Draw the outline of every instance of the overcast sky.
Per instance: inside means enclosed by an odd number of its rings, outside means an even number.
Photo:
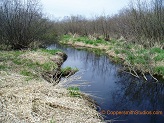
[[[57,18],[59,17],[61,18],[65,16],[76,15],[82,15],[86,17],[92,17],[95,15],[102,15],[103,13],[108,14],[110,15],[115,14],[121,9],[128,5],[129,4],[129,0],[41,0],[41,4],[43,5],[43,12],[47,14],[51,19],[57,17]]]

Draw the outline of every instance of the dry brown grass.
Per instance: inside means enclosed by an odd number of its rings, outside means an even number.
[[[53,55],[44,52],[36,51],[38,52],[34,51],[31,51],[27,52],[21,55],[20,58],[27,59],[28,59],[34,62],[39,62],[37,63],[43,64],[50,61],[50,59],[52,56]]]
[[[19,70],[11,70],[13,69],[5,70],[0,70],[0,123],[85,123],[94,123],[101,122],[100,114],[93,108],[93,104],[83,96],[81,97],[83,98],[73,97],[70,94],[68,90],[63,87],[75,79],[79,79],[78,77],[68,78],[60,82],[58,85],[54,86],[43,79],[39,76],[35,78],[30,78],[31,76],[20,75],[20,70],[23,69],[25,68],[30,71],[31,68],[28,68],[28,66],[20,65],[16,65],[12,63],[14,65],[9,65],[12,67]],[[21,59],[27,59],[34,63],[38,62],[39,64],[43,64],[47,62],[50,62],[53,55],[44,52],[38,51],[26,51],[18,57]]]
[[[101,122],[99,115],[95,110],[91,108],[87,100],[80,98],[70,97],[68,90],[67,90],[63,88],[62,89],[61,82],[59,86],[53,86],[42,79],[26,81],[26,77],[15,73],[8,73],[4,71],[1,71],[0,74],[0,122],[5,123],[51,123],[49,122],[58,123],[94,123]]]

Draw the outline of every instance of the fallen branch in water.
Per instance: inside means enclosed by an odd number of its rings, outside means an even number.
[[[147,79],[144,73],[142,71],[142,74],[145,80],[147,81]]]
[[[157,81],[155,82],[158,82],[158,78],[157,80],[149,71],[150,76],[155,80]]]
[[[126,72],[129,73],[135,77],[140,78],[139,76],[132,66],[131,67],[130,63],[128,68],[130,72]],[[133,70],[134,74],[132,72]]]

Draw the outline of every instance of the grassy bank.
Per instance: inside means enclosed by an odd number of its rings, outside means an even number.
[[[95,110],[93,103],[86,99],[77,87],[70,87],[67,89],[63,88],[64,83],[68,84],[67,81],[61,81],[58,85],[54,86],[42,78],[41,74],[46,71],[50,71],[58,66],[53,62],[52,63],[51,57],[59,50],[46,50],[40,49],[33,51],[1,51],[0,54],[0,117],[0,122],[4,123],[9,122],[24,122],[33,123],[31,122],[40,123],[66,123],[73,122],[71,123],[84,122],[101,122],[99,115]],[[64,72],[69,70],[72,68],[66,68],[61,70]]]
[[[147,49],[145,48],[141,45],[137,45],[127,42],[123,39],[116,40],[112,39],[110,41],[106,41],[102,38],[97,39],[91,36],[90,37],[74,35],[64,35],[59,43],[66,44],[77,47],[86,47],[101,50],[103,51],[110,56],[111,59],[116,62],[123,63],[123,64],[128,71],[133,75],[137,77],[139,77],[138,73],[139,74],[142,74],[146,80],[145,74],[148,73],[151,75],[160,75],[164,77],[164,50],[161,49],[157,46]]]

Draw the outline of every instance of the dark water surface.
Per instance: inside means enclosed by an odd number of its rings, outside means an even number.
[[[112,62],[110,60],[107,56],[103,55],[99,56],[92,52],[87,51],[83,50],[79,50],[69,47],[57,45],[53,45],[48,48],[51,49],[62,49],[68,55],[68,59],[66,61],[63,65],[63,67],[69,66],[73,67],[77,67],[79,70],[79,74],[81,74],[83,82],[87,82],[88,84],[80,86],[80,90],[89,94],[93,95],[93,99],[96,100],[97,104],[100,106],[99,111],[101,111],[104,115],[105,120],[109,120],[108,123],[164,123],[164,84],[154,82],[150,77],[148,82],[146,82],[142,79],[138,79],[124,72],[125,73],[118,72],[120,66],[116,65]],[[138,113],[142,113],[138,111],[162,111],[163,115],[154,115],[136,114]],[[135,111],[135,113],[127,115],[126,114],[112,115],[113,111],[127,111]]]

